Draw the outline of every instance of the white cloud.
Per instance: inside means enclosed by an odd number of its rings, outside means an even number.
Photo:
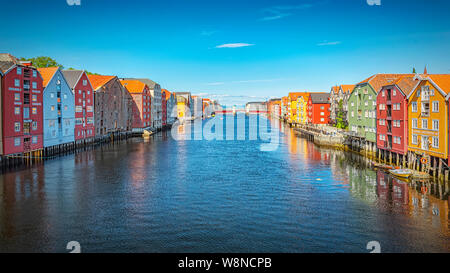
[[[342,43],[339,41],[335,41],[333,42],[325,42],[317,44],[317,46],[324,46],[337,45]]]
[[[268,15],[260,19],[260,21],[268,21],[280,19],[287,17],[292,15],[292,13],[286,13],[286,11],[290,11],[307,9],[313,7],[313,5],[311,4],[299,4],[301,5],[281,6],[277,6],[264,9],[262,11]]]
[[[252,46],[255,44],[241,43],[230,43],[228,44],[224,44],[216,46],[216,48],[236,48]]]

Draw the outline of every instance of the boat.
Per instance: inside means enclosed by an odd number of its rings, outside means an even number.
[[[396,177],[403,178],[408,178],[412,175],[412,171],[407,169],[392,169],[388,171],[390,172],[389,173]]]
[[[372,166],[375,168],[383,169],[388,170],[393,169],[393,167],[389,165],[382,164],[380,163],[372,162]]]

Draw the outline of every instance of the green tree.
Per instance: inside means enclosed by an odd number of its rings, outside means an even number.
[[[38,56],[40,57],[28,58],[20,58],[20,60],[25,61],[31,61],[35,67],[39,68],[52,67],[61,67],[62,69],[64,68],[63,65],[62,65],[55,60],[49,57],[45,56]]]
[[[337,114],[336,119],[336,127],[340,129],[346,129],[348,126],[347,122],[345,119],[345,114],[343,106],[343,102],[341,99],[338,104]]]

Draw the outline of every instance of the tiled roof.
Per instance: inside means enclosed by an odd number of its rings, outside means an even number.
[[[43,87],[46,87],[48,83],[53,77],[57,71],[58,71],[59,67],[49,67],[45,68],[38,68],[38,70],[41,75],[43,79]]]
[[[375,91],[375,92],[379,92],[381,88],[382,87],[386,85],[393,84],[399,77],[406,76],[413,76],[416,74],[376,74],[359,83],[358,84],[358,85],[366,83],[370,84]]]
[[[11,55],[7,53],[1,53],[0,56],[0,72],[4,73],[9,70],[12,66],[19,63],[18,59]]]
[[[166,101],[170,99],[170,95],[171,97],[172,93],[166,89],[162,89],[162,92],[165,92],[166,100]]]
[[[76,85],[84,72],[85,71],[79,70],[63,70],[62,72],[66,80],[69,85],[69,87],[73,89]]]
[[[117,76],[113,76],[95,75],[88,75],[88,77],[94,90],[98,90],[101,87],[106,84],[110,81],[116,77]]]
[[[312,103],[317,103],[321,104],[325,103],[329,103],[329,98],[330,94],[328,93],[310,93],[310,96]]]
[[[397,85],[400,90],[407,96],[413,89],[417,84],[418,82],[418,80],[414,80],[414,77],[412,76],[403,76],[397,79],[394,84]]]
[[[430,78],[435,84],[439,86],[439,87],[445,94],[449,94],[450,92],[450,74],[428,74],[423,76]]]
[[[143,93],[143,92],[145,88],[146,84],[138,80],[120,80],[121,84],[125,87],[126,87],[130,94],[131,93]]]
[[[341,87],[344,93],[351,93],[353,90],[355,86],[356,85],[341,85]]]
[[[125,78],[122,80],[138,80],[142,82],[147,85],[150,89],[154,89],[156,85],[160,85],[159,84],[149,79],[141,78]]]
[[[294,101],[292,100],[297,100],[299,96],[300,97],[308,97],[309,95],[309,93],[307,92],[290,92],[288,95],[289,100]]]

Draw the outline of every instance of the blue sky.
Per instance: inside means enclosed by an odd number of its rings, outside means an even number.
[[[148,77],[160,83],[162,87],[174,91],[188,91],[217,99],[224,104],[240,104],[245,102],[283,96],[292,91],[315,91],[328,92],[333,84],[353,84],[375,73],[410,73],[413,66],[421,72],[426,64],[430,73],[450,73],[450,0],[380,0],[381,5],[369,5],[366,0],[232,1],[211,0],[207,1],[184,0],[180,1],[145,1],[81,0],[81,6],[69,6],[66,0],[32,0],[10,1],[0,0],[3,26],[0,31],[0,52],[8,52],[18,57],[51,56],[67,67],[76,67],[99,73],[127,77]]]

